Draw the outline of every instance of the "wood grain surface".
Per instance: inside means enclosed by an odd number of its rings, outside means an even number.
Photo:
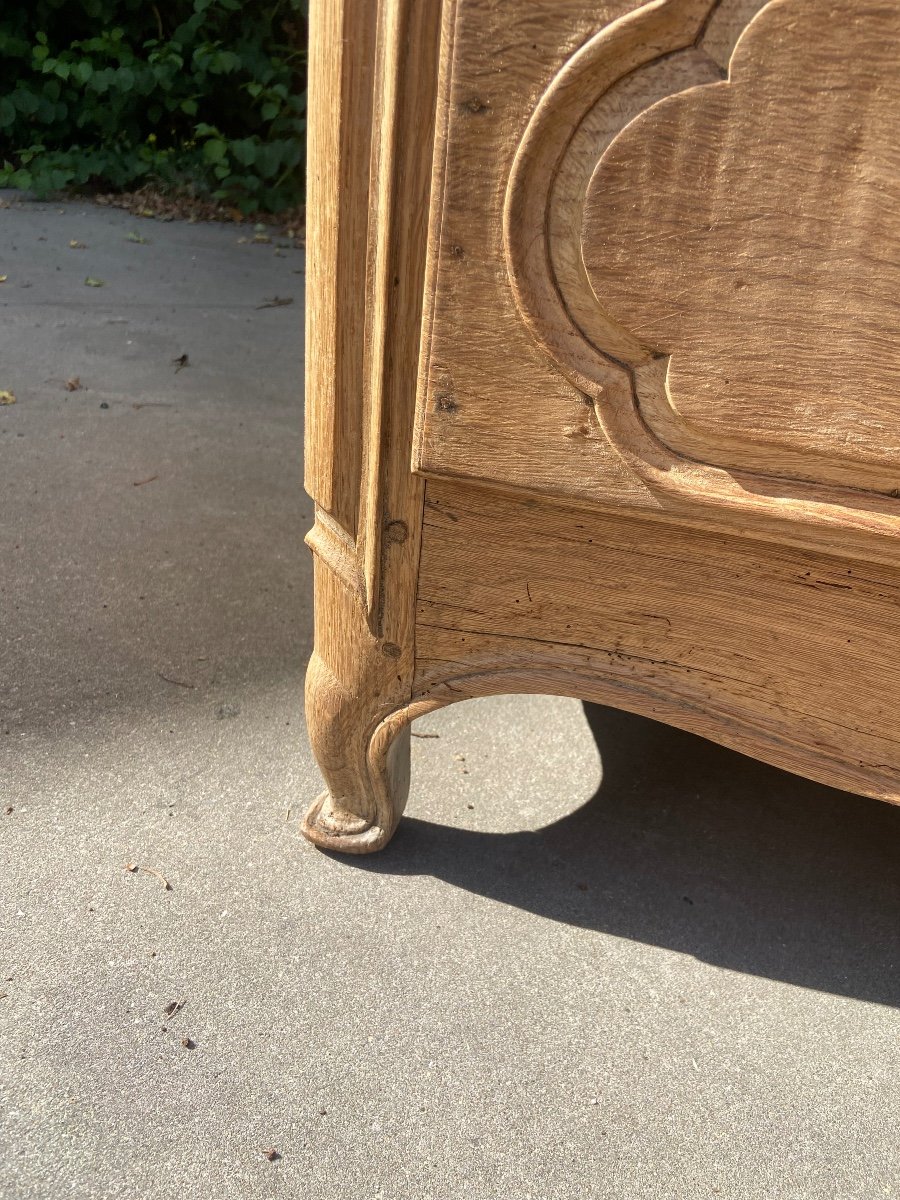
[[[407,799],[410,721],[444,703],[502,691],[545,692],[597,700],[663,720],[820,781],[900,803],[900,481],[900,405],[893,390],[896,274],[897,77],[891,62],[899,9],[885,0],[838,0],[825,11],[811,0],[516,0],[315,0],[312,11],[311,78],[311,197],[319,207],[310,232],[308,485],[316,501],[316,643],[306,682],[310,741],[328,787],[303,822],[305,836],[326,848],[366,854],[389,841]]]
[[[558,508],[472,486],[431,480],[427,489],[416,627],[415,698],[433,703],[504,691],[546,692],[591,699],[661,719],[816,780],[900,803],[900,730],[896,718],[900,693],[900,570],[689,530],[662,522]]]
[[[391,738],[377,732],[410,699],[414,664],[414,604],[424,486],[409,470],[421,325],[433,117],[437,89],[438,6],[411,0],[316,0],[311,9],[311,58],[317,69],[310,141],[326,158],[317,187],[319,233],[311,245],[308,284],[308,405],[314,420],[308,459],[312,493],[317,502],[316,524],[307,539],[315,554],[315,647],[306,678],[306,715],[311,744],[328,789],[311,807],[302,830],[320,846],[364,854],[389,840],[405,804],[409,777],[408,733],[399,727]],[[338,393],[336,383],[348,378],[340,356],[348,354],[360,394]],[[335,408],[344,397],[349,420],[340,425]],[[370,80],[370,90],[348,86],[347,77]],[[348,257],[361,268],[355,277],[343,273]],[[365,215],[363,247],[358,247],[360,209]],[[364,152],[366,168],[343,161]]]
[[[428,274],[429,317],[420,384],[415,465],[427,475],[475,479],[597,507],[672,514],[709,528],[893,563],[900,544],[897,408],[890,391],[895,254],[888,191],[895,151],[887,133],[895,103],[869,124],[868,109],[890,99],[888,38],[897,10],[871,0],[840,10],[817,41],[811,25],[823,12],[809,0],[654,0],[604,23],[603,14],[558,10],[543,0],[524,0],[493,57],[497,12],[486,0],[455,0],[447,16]],[[596,32],[560,64],[569,29],[592,15]],[[802,140],[803,113],[796,91],[820,123],[800,153],[792,154],[788,133]],[[816,41],[810,72],[791,40]],[[524,130],[521,115],[540,78],[545,83]],[[498,246],[498,202],[505,187],[505,244]],[[550,359],[543,377],[523,329]],[[740,83],[755,70],[778,82],[755,88]],[[744,108],[749,110],[751,152],[740,144]],[[757,208],[741,218],[739,195],[754,195]],[[694,242],[677,224],[697,212]],[[838,77],[847,46],[858,66]],[[691,377],[673,400],[672,388],[687,370]],[[790,112],[781,130],[770,109]],[[785,166],[766,171],[766,152]],[[518,310],[519,330],[510,320],[510,297]],[[846,117],[843,141],[832,135]]]
[[[359,333],[365,318],[368,205],[377,6],[350,0],[328,0],[313,9],[309,59],[309,108],[307,194],[307,289],[313,302],[306,306],[306,357],[305,484],[308,494],[353,538],[357,527],[361,480],[363,373],[363,342]]]
[[[731,59],[728,79],[672,94],[639,116],[606,148],[587,190],[580,238],[585,266],[597,302],[663,368],[638,373],[638,401],[643,416],[664,442],[688,457],[737,468],[886,492],[900,489],[900,349],[900,143],[898,139],[900,6],[880,0],[837,0],[824,11],[818,0],[779,0],[768,4],[743,33]]]
[[[446,0],[443,6],[442,76],[432,201],[426,310],[429,334],[424,345],[414,464],[426,472],[481,478],[542,493],[657,507],[659,503],[644,483],[633,475],[602,435],[591,406],[548,361],[522,321],[509,282],[503,239],[504,193],[519,143],[540,96],[571,55],[601,27],[635,7],[636,0],[549,0],[501,5],[482,0]]]

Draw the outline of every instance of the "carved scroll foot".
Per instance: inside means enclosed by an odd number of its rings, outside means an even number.
[[[306,691],[307,720],[312,748],[328,789],[311,805],[300,827],[304,836],[321,848],[355,854],[371,853],[385,846],[394,833],[405,806],[409,787],[409,726],[403,711],[385,716],[374,710],[364,687],[350,688],[340,682],[317,653],[313,655],[307,674]]]
[[[307,540],[315,553],[315,650],[307,677],[307,719],[311,744],[328,789],[304,819],[303,833],[319,847],[366,854],[387,844],[405,805],[409,775],[408,709],[414,674],[415,597],[424,502],[424,481],[410,471],[423,307],[427,222],[411,218],[427,211],[431,182],[441,5],[413,0],[325,0],[313,6],[310,21],[310,162],[307,336],[308,359],[306,484],[316,504],[316,523]]]

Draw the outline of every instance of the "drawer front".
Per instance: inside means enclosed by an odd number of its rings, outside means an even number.
[[[622,507],[742,534],[891,562],[900,562],[900,397],[897,386],[900,277],[900,79],[894,56],[900,36],[900,5],[882,0],[662,0],[642,5],[571,0],[519,0],[513,7],[480,0],[456,0],[446,5],[414,466],[426,474],[474,479],[603,508]]]

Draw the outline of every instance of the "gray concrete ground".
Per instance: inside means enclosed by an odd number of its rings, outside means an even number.
[[[423,721],[409,814],[392,847],[372,860],[323,856],[297,837],[297,815],[320,787],[303,732],[301,676],[310,644],[310,561],[301,541],[312,511],[301,490],[302,254],[239,242],[240,228],[155,222],[72,203],[15,206],[0,212],[0,383],[18,402],[0,409],[0,800],[0,1194],[5,1200],[333,1198],[403,1200],[895,1197],[899,1196],[900,810],[812,785],[672,730],[568,700],[512,697],[460,705]],[[256,308],[272,296],[294,297],[292,306]]]

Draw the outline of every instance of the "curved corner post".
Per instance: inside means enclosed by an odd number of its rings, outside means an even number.
[[[315,647],[306,676],[306,716],[311,745],[327,789],[312,805],[301,827],[307,838],[324,848],[362,854],[380,848],[391,838],[405,806],[409,784],[409,727],[391,717],[403,711],[409,693],[413,655],[411,641],[405,650],[372,634],[365,617],[360,593],[354,593],[325,560],[316,555],[316,626]]]
[[[409,740],[402,714],[412,695],[416,587],[424,496],[424,482],[411,473],[411,448],[416,396],[438,62],[439,0],[317,0],[311,12],[307,349],[308,367],[307,488],[316,503],[316,525],[307,540],[315,554],[315,646],[306,683],[307,720],[312,747],[328,788],[304,820],[303,833],[319,846],[359,854],[379,849],[390,837],[404,808],[409,780]]]

